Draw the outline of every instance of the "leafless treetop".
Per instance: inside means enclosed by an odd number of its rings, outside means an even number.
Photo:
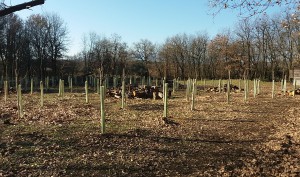
[[[261,14],[265,12],[268,8],[278,6],[289,9],[299,10],[300,6],[300,1],[298,0],[209,0],[209,6],[214,10],[213,15],[217,14],[222,10],[226,9],[230,9],[239,10],[239,14],[242,16],[247,17],[253,16],[257,14]]]

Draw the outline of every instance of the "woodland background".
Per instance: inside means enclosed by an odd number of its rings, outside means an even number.
[[[83,35],[82,50],[73,56],[66,56],[67,51],[70,47],[70,38],[65,22],[56,14],[35,14],[24,20],[16,14],[11,14],[0,18],[0,80],[16,80],[20,82],[27,78],[36,77],[40,80],[45,80],[46,76],[60,78],[71,76],[81,76],[92,75],[97,76],[101,73],[111,76],[121,75],[124,68],[127,75],[146,76],[156,78],[182,78],[223,79],[228,77],[228,70],[230,70],[232,78],[241,78],[246,77],[250,79],[257,78],[269,81],[273,79],[280,80],[285,76],[289,77],[289,70],[300,65],[300,30],[299,9],[288,9],[283,12],[269,16],[262,13],[251,18],[245,17],[230,29],[225,29],[215,36],[209,36],[205,31],[194,34],[179,34],[166,38],[164,43],[156,44],[147,39],[142,39],[131,45],[122,40],[122,36],[114,33],[109,37],[99,35],[97,31]],[[226,9],[230,5],[224,4]]]

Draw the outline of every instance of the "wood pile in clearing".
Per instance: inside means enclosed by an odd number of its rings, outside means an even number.
[[[295,90],[286,91],[286,95],[292,96],[296,95],[300,95],[300,88],[299,88]]]
[[[160,91],[160,87],[154,86],[145,86],[141,87],[129,85],[130,86],[126,86],[125,94],[126,98],[131,98],[131,99],[135,98],[148,99],[162,99],[163,97],[163,93],[164,92]],[[122,97],[122,89],[120,88],[113,88],[107,90],[107,95],[111,97],[120,98]],[[168,93],[168,97],[171,97],[171,90],[169,90]]]
[[[240,91],[239,87],[235,85],[230,84],[230,90],[231,92],[235,92]],[[205,91],[210,92],[219,92],[219,87],[210,87]],[[227,84],[224,84],[223,88],[222,86],[221,88],[221,92],[227,92]],[[240,90],[243,91],[243,90],[244,89]]]

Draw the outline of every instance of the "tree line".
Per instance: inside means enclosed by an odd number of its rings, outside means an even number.
[[[63,20],[56,14],[42,14],[32,15],[24,21],[14,13],[0,18],[0,56],[1,60],[0,73],[4,79],[13,78],[17,81],[25,77],[37,77],[42,81],[47,76],[63,77],[68,76],[84,76],[88,75],[101,76],[107,75],[111,76],[122,75],[124,70],[126,75],[133,75],[160,78],[195,78],[215,79],[228,78],[229,71],[232,78],[241,78],[245,77],[249,79],[258,78],[263,80],[280,79],[289,74],[289,70],[300,65],[300,26],[299,13],[286,12],[271,16],[262,14],[254,18],[245,18],[241,20],[230,30],[225,30],[211,38],[205,31],[194,34],[179,34],[169,37],[161,44],[156,44],[147,39],[143,39],[129,46],[118,34],[114,34],[109,37],[98,35],[95,31],[83,36],[83,49],[74,56],[65,56],[69,46],[68,41],[69,37],[67,28]]]
[[[0,18],[0,56],[1,60],[0,71],[2,77],[6,80],[13,77],[17,81],[25,77],[33,77],[44,78],[48,75],[59,75],[59,61],[63,58],[68,46],[68,32],[65,24],[59,16],[55,14],[49,14],[39,15],[41,14],[32,15],[25,20],[21,19],[17,14],[10,14]]]
[[[75,58],[83,61],[81,71],[98,74],[101,71],[106,74],[111,75],[122,75],[122,70],[124,67],[129,75],[135,75],[156,77],[160,78],[164,77],[171,78],[202,78],[211,79],[228,78],[228,72],[231,73],[232,78],[258,78],[265,80],[280,79],[285,76],[289,77],[289,71],[295,67],[300,67],[300,25],[299,13],[297,14],[286,11],[283,13],[271,16],[263,14],[254,18],[246,18],[240,21],[230,30],[225,30],[212,38],[205,32],[193,34],[179,34],[169,37],[161,44],[155,44],[147,39],[142,39],[134,44],[130,47],[124,42],[122,42],[121,37],[115,34],[110,37],[101,37],[95,33],[91,33],[84,38],[84,46],[82,51]]]

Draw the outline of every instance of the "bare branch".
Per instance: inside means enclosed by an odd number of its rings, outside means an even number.
[[[241,16],[248,17],[253,16],[259,14],[265,13],[268,8],[278,6],[286,8],[295,9],[300,8],[300,2],[297,0],[246,0],[209,0],[209,6],[214,10],[213,15],[217,14],[224,9],[239,10],[239,15]]]
[[[6,8],[5,8],[1,10],[0,11],[0,16],[4,16],[12,13],[18,11],[39,5],[44,4],[45,0],[36,0],[32,1],[20,4]]]

